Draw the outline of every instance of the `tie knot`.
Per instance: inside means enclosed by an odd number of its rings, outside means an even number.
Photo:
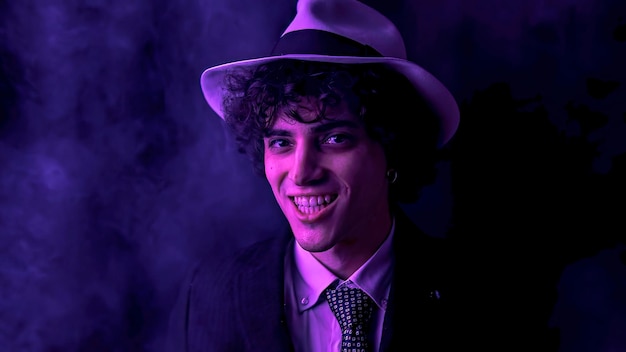
[[[351,346],[351,350],[356,347],[358,351],[367,346],[367,331],[374,306],[373,300],[364,292],[358,288],[343,287],[338,289],[327,288],[325,292],[327,300],[341,327],[343,336],[343,342],[342,344],[344,348]]]

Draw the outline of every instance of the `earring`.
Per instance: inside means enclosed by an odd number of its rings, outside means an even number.
[[[386,175],[387,179],[388,179],[390,184],[391,184],[395,183],[398,177],[398,173],[395,169],[391,168],[392,169],[387,170]]]

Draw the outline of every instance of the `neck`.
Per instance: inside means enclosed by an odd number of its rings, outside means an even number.
[[[370,217],[370,221],[364,222],[358,233],[354,236],[349,237],[334,246],[328,250],[323,252],[312,253],[315,258],[330,271],[342,280],[346,280],[368,260],[378,249],[390,233],[392,224],[392,217],[389,212],[383,212],[384,215],[377,217]]]

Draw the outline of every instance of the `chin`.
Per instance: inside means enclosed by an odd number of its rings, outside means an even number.
[[[315,253],[325,252],[326,251],[333,247],[326,244],[317,243],[303,242],[298,242],[303,249],[308,252]]]
[[[304,230],[301,229],[293,231],[296,240],[302,248],[310,252],[322,252],[327,250],[332,247],[327,236],[322,233],[318,231]]]

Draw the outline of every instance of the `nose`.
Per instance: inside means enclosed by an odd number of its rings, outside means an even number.
[[[321,152],[313,145],[306,143],[300,143],[295,148],[293,162],[289,174],[290,179],[297,185],[300,186],[313,184],[319,181],[323,177],[323,173],[321,165],[322,157]]]

